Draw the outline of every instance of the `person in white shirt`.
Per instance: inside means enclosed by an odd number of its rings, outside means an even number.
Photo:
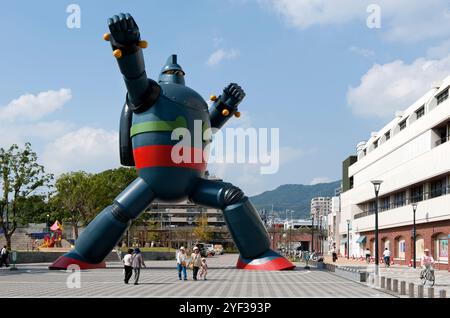
[[[4,267],[3,266],[4,263],[6,267],[9,267],[8,260],[8,252],[6,244],[1,250],[0,255],[0,267]]]
[[[383,257],[385,264],[386,267],[390,267],[390,259],[391,253],[389,249],[387,248],[386,247],[383,253]]]
[[[128,249],[127,253],[122,260],[124,264],[124,270],[125,276],[124,280],[125,284],[128,284],[130,279],[132,275],[132,257],[133,249]]]
[[[176,257],[177,263],[177,268],[179,280],[182,280],[182,271],[184,280],[187,280],[187,273],[186,269],[187,265],[187,255],[184,247],[182,246],[177,253]]]
[[[365,254],[366,263],[370,263],[371,253],[369,248],[367,248],[366,247]]]

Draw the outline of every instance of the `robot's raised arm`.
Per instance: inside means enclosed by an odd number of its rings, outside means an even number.
[[[104,39],[110,42],[113,50],[113,54],[116,58],[127,88],[127,103],[132,111],[139,111],[144,107],[150,103],[149,99],[153,99],[158,96],[160,88],[157,83],[147,78],[143,54],[142,49],[147,47],[147,41],[141,41],[139,29],[132,16],[128,14],[121,13],[108,19],[110,33],[104,34]]]
[[[222,95],[218,97],[214,95],[211,96],[211,100],[214,102],[210,109],[210,113],[211,127],[214,128],[220,129],[230,118],[232,116],[240,117],[240,113],[237,108],[239,104],[243,99],[245,97],[245,93],[241,87],[235,83],[230,83],[223,91]]]

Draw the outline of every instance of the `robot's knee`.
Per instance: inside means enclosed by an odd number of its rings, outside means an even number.
[[[111,207],[111,214],[119,221],[123,223],[127,223],[131,218],[125,211],[121,206],[114,202]]]
[[[238,202],[239,201],[245,196],[244,192],[239,188],[235,186],[231,186],[225,190],[223,200],[225,206],[231,205]]]

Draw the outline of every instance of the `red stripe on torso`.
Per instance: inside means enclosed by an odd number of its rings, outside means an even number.
[[[169,145],[152,145],[148,146],[144,146],[134,149],[133,152],[135,163],[136,169],[139,169],[153,167],[178,167],[189,168],[204,171],[206,168],[206,162],[203,157],[203,150],[198,148],[184,147],[183,150],[190,152],[190,162],[183,162],[177,163],[172,160],[172,150],[173,146]],[[194,162],[196,158],[201,158],[201,162]]]

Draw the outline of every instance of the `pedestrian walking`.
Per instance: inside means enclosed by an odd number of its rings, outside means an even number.
[[[333,245],[332,252],[332,258],[333,262],[337,262],[336,261],[338,258],[336,250],[336,249]]]
[[[9,252],[6,245],[1,249],[0,254],[0,267],[4,267],[3,266],[4,263],[6,267],[9,267],[8,260]]]
[[[391,254],[390,250],[386,247],[383,253],[384,263],[385,261],[385,267],[390,267],[390,258]]]
[[[127,253],[122,260],[124,264],[124,276],[125,274],[124,280],[125,284],[128,284],[130,279],[132,275],[132,255],[133,251],[132,249],[128,249]]]
[[[207,280],[206,275],[207,277],[208,267],[206,262],[206,258],[202,258],[201,261],[200,271],[199,275],[201,279],[203,277],[204,280]]]
[[[140,270],[142,267],[146,267],[145,263],[144,262],[142,254],[139,248],[135,248],[134,253],[132,260],[132,265],[134,272],[134,285],[138,285],[140,283],[138,283],[140,275]]]
[[[370,263],[371,253],[371,252],[369,248],[366,248],[365,253],[364,251],[366,263]]]
[[[196,280],[197,280],[197,278],[198,272],[201,266],[201,257],[199,249],[196,245],[193,249],[193,253],[191,254],[190,267],[192,268],[193,272],[193,279]]]
[[[183,274],[183,279],[186,280],[187,280],[187,273],[186,269],[187,265],[187,255],[184,247],[182,246],[177,253],[176,259],[177,261],[177,268],[179,280],[182,280],[182,272]]]

